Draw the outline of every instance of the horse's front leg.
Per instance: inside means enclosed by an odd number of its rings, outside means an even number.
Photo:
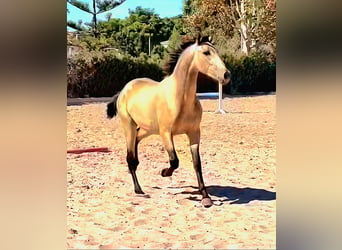
[[[179,164],[179,160],[177,156],[176,152],[174,148],[173,138],[171,132],[166,131],[168,132],[163,132],[160,134],[162,138],[164,145],[169,156],[170,167],[162,170],[161,175],[164,177],[172,176],[173,172],[178,168]]]
[[[202,200],[201,202],[204,207],[209,207],[213,204],[211,199],[209,196],[205,186],[202,174],[202,170],[200,157],[199,153],[200,135],[200,130],[198,129],[197,131],[193,131],[187,134],[189,138],[190,143],[190,147],[193,163],[197,178],[199,187],[199,191],[201,192],[202,196]]]

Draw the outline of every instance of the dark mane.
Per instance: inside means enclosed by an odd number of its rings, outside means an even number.
[[[174,50],[169,53],[169,58],[166,62],[163,67],[163,70],[164,74],[169,75],[171,75],[174,70],[174,69],[181,54],[184,50],[196,42],[196,40],[187,36],[184,36],[181,44]],[[199,44],[208,43],[210,43],[210,38],[206,36],[205,37],[199,38]]]

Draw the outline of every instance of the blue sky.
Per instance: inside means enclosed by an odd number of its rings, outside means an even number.
[[[126,0],[125,2],[114,9],[110,11],[104,13],[98,16],[100,20],[104,20],[107,13],[112,12],[112,18],[126,18],[128,15],[128,9],[134,9],[138,6],[145,8],[149,8],[154,9],[156,13],[160,15],[160,17],[172,17],[183,13],[182,12],[183,0]],[[86,22],[91,22],[92,18],[92,15],[82,11],[71,5],[67,3],[67,7],[70,13],[67,13],[67,19],[73,21],[77,23],[79,19],[82,20],[84,24]],[[92,0],[80,0],[86,3],[88,2],[90,7],[92,6]]]

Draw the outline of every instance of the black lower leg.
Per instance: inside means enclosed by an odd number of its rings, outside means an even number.
[[[198,181],[199,189],[199,190],[202,195],[202,202],[201,202],[203,206],[208,208],[209,207],[213,204],[211,199],[208,194],[203,180],[201,163],[199,154],[197,149],[197,151],[193,152],[193,162],[194,166]]]
[[[209,196],[205,187],[202,173],[202,169],[200,157],[198,147],[194,147],[196,148],[191,148],[192,157],[193,161],[193,165],[195,170],[198,182],[199,188],[200,193],[201,193],[203,198],[209,198]]]
[[[203,198],[208,198],[209,196],[208,194],[205,186],[204,183],[201,171],[199,170],[197,171],[196,172],[198,181],[199,189],[200,193],[201,193]]]
[[[131,173],[133,181],[135,193],[140,194],[144,194],[144,193],[141,188],[138,181],[136,174],[136,170],[139,163],[138,158],[133,156],[133,153],[131,152],[127,152],[127,157],[126,157],[130,173]]]
[[[205,198],[209,197],[208,193],[207,192],[206,187],[205,187],[202,173],[202,169],[201,164],[200,162],[196,162],[196,166],[194,162],[195,168],[195,170],[197,177],[199,188],[200,193],[201,193],[203,198]]]
[[[163,169],[161,174],[163,177],[172,176],[172,175],[175,169],[176,170],[179,166],[179,160],[177,156],[175,151],[171,151],[173,152],[169,153],[170,157],[170,168],[167,168]]]

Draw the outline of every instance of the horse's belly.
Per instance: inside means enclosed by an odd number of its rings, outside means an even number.
[[[154,111],[147,102],[143,103],[140,103],[136,105],[132,105],[128,110],[130,115],[137,125],[138,127],[142,128],[147,131],[149,131],[153,133],[159,130],[157,119],[157,117]]]
[[[152,134],[158,134],[159,130],[159,128],[158,124],[156,124],[154,120],[146,119],[140,119],[137,123],[138,127],[143,129],[147,131]]]

